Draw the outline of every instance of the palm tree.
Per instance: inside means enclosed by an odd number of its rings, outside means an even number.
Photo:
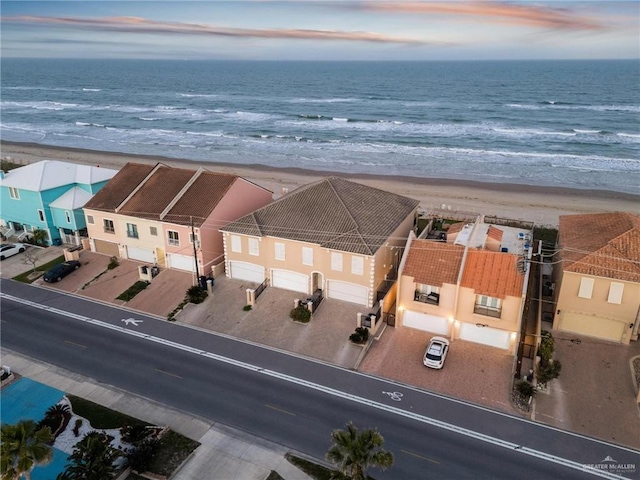
[[[50,428],[46,427],[38,430],[37,425],[33,420],[23,420],[14,425],[2,424],[1,431],[0,460],[0,470],[2,480],[17,480],[23,478],[29,480],[31,472],[36,465],[45,465],[53,459],[53,450],[48,444],[53,438]]]
[[[69,458],[71,463],[66,470],[66,478],[86,480],[105,480],[113,477],[115,472],[114,461],[123,454],[110,445],[110,440],[104,432],[92,431],[84,436],[84,437],[76,446],[72,454]]]
[[[352,422],[348,422],[345,430],[334,430],[331,435],[334,444],[326,454],[327,459],[338,466],[342,474],[354,480],[366,480],[366,468],[374,467],[384,470],[392,466],[394,461],[392,453],[382,449],[384,439],[376,429],[364,429],[359,431]]]

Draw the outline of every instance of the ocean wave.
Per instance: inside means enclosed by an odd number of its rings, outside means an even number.
[[[359,100],[356,98],[324,98],[320,99],[306,98],[294,98],[287,101],[290,103],[347,103],[356,102]]]
[[[87,92],[98,92],[102,91],[102,89],[92,88],[82,88],[82,91]]]
[[[640,138],[640,134],[619,133],[618,133],[616,135],[621,137],[636,138]]]
[[[573,129],[574,132],[581,134],[601,134],[606,133],[605,131],[601,130],[580,129]]]
[[[591,111],[606,112],[611,111],[639,113],[640,111],[640,106],[634,105],[580,105],[567,102],[545,101],[536,104],[511,103],[504,105],[511,108],[531,110],[551,109],[566,110],[586,110]]]
[[[216,98],[220,96],[217,94],[195,94],[179,93],[178,96],[183,97],[189,98],[193,97],[198,98],[198,97],[211,98]]]
[[[76,121],[75,124],[76,126],[89,127],[98,127],[103,128],[106,126],[102,124],[92,123],[91,123]]]
[[[140,120],[145,121],[156,121],[160,120],[160,118],[150,117],[136,117]]]

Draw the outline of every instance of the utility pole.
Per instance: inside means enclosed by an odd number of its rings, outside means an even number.
[[[200,278],[198,264],[197,247],[196,242],[197,242],[195,233],[193,220],[193,216],[190,216],[191,236],[192,236],[195,267],[196,280],[196,284],[199,285]]]

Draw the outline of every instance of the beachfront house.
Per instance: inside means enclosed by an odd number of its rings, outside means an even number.
[[[637,339],[640,326],[640,216],[624,212],[604,213],[560,216],[559,223],[558,248],[561,259],[560,268],[556,268],[556,281],[557,302],[553,325],[554,329],[571,332],[604,340],[625,344]]]
[[[82,208],[118,171],[110,169],[51,160],[45,160],[24,166],[0,174],[0,196],[1,206],[0,221],[4,237],[22,240],[31,235],[35,229],[46,231],[46,244],[68,244],[79,245],[82,238],[86,236],[86,226]]]
[[[302,187],[222,228],[227,276],[259,284],[267,280],[270,286],[307,294],[321,290],[326,297],[370,307],[376,302],[376,291],[388,275],[395,275],[403,246],[413,226],[419,201],[336,177],[331,177]]]
[[[531,255],[530,238],[532,225],[525,225],[521,228],[485,222],[485,218],[481,216],[474,222],[460,222],[452,224],[446,236],[446,240],[409,237],[400,268],[397,295],[396,326],[413,328],[452,338],[470,341],[502,349],[507,353],[514,354],[520,329],[529,275],[528,263]]]
[[[168,268],[196,272],[196,257],[198,274],[208,276],[212,274],[212,268],[224,265],[223,242],[220,227],[272,201],[272,192],[238,176],[211,172],[203,168],[196,170],[171,167],[161,163],[155,165],[134,163],[127,163],[102,190],[85,205],[84,212],[87,224],[91,250],[102,254],[135,260]]]

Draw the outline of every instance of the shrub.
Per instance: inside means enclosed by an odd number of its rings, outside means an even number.
[[[252,305],[245,305],[243,308],[244,311],[248,311],[252,310]]]
[[[118,258],[116,256],[112,256],[111,258],[110,256],[110,261],[107,267],[109,270],[113,269],[119,266]]]
[[[290,311],[290,317],[295,321],[304,323],[308,323],[311,317],[311,313],[305,305],[300,305]]]
[[[42,229],[34,229],[31,234],[31,236],[36,245],[40,245],[44,246],[48,237],[48,235],[46,231]]]
[[[124,442],[129,443],[133,445],[137,445],[143,441],[148,437],[150,433],[146,426],[147,425],[125,425],[120,430],[121,437]]]
[[[74,435],[77,437],[79,436],[79,430],[83,423],[83,421],[81,418],[77,418],[79,419],[76,419],[75,424],[73,430]]]
[[[552,358],[554,350],[554,340],[549,331],[543,330],[541,333],[541,341],[540,346],[538,352],[542,363],[546,363]]]
[[[359,344],[366,343],[369,337],[369,332],[368,328],[364,327],[356,327],[355,332],[350,335],[349,340],[354,343]]]
[[[146,438],[135,445],[135,447],[131,453],[129,453],[127,458],[129,466],[134,470],[138,472],[144,472],[148,470],[152,463],[156,455],[160,445],[160,440],[155,438]]]
[[[547,363],[545,365],[541,364],[539,368],[536,377],[539,384],[545,384],[559,376],[562,366],[558,360],[554,360]]]
[[[535,387],[531,383],[526,380],[520,380],[516,385],[516,389],[518,393],[524,397],[531,397],[535,395],[536,391]]]
[[[186,295],[190,303],[199,304],[203,302],[208,296],[208,291],[204,290],[198,285],[194,285],[187,290]]]
[[[130,287],[124,292],[117,297],[118,300],[129,301],[135,297],[139,293],[143,290],[146,289],[149,284],[149,281],[138,280]]]

